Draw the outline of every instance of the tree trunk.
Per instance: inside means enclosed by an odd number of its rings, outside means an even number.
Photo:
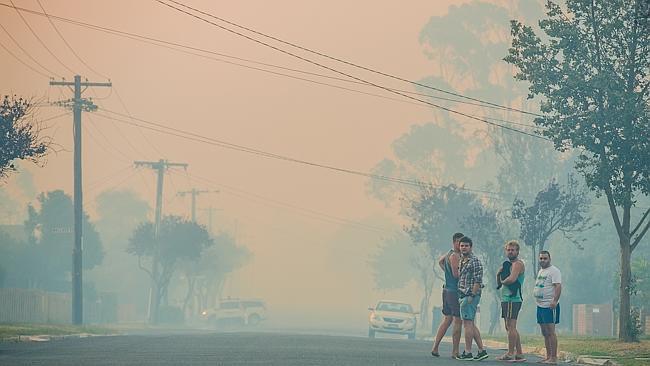
[[[620,300],[619,309],[619,334],[618,339],[625,342],[632,342],[636,340],[632,333],[633,327],[631,315],[630,290],[631,280],[631,250],[629,237],[627,238],[620,238],[621,249],[620,264],[620,281],[619,296]]]
[[[501,304],[499,295],[498,291],[493,291],[493,301],[492,308],[490,316],[490,324],[488,334],[493,335],[496,328],[499,322],[500,316]]]
[[[194,284],[195,280],[190,274],[186,273],[186,277],[188,282],[188,288],[184,301],[182,311],[185,316],[187,316],[187,309],[191,299],[192,299],[194,292]],[[192,315],[194,314],[190,314],[188,315]]]
[[[538,263],[537,259],[538,255],[537,245],[532,245],[531,247],[532,251],[532,255],[531,259],[532,263],[532,271],[531,276],[535,282],[536,278],[538,271]]]
[[[420,304],[420,327],[424,327],[427,325],[429,317],[429,307],[430,299],[432,292],[431,288],[426,289],[428,288],[425,287],[424,294]]]

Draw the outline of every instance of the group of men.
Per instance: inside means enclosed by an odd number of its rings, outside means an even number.
[[[435,357],[440,357],[439,346],[449,327],[452,326],[452,357],[459,360],[469,360],[478,361],[488,358],[475,318],[484,285],[483,274],[483,266],[480,260],[472,251],[473,243],[471,239],[461,233],[457,233],[452,236],[453,248],[439,259],[438,263],[444,272],[445,282],[442,293],[444,317],[438,329],[431,353]],[[505,243],[504,248],[507,259],[496,273],[497,288],[500,292],[501,304],[501,313],[508,336],[508,351],[495,359],[504,361],[517,362],[525,361],[521,344],[520,336],[517,330],[517,321],[523,300],[522,290],[524,281],[525,265],[519,257],[520,247],[518,241],[512,240]],[[547,251],[541,251],[538,258],[540,269],[537,275],[533,295],[537,304],[537,322],[545,339],[546,358],[538,362],[545,364],[557,364],[557,339],[554,326],[559,323],[560,316],[561,274],[558,268],[551,264],[551,254]],[[464,329],[464,351],[460,354],[460,338]],[[478,347],[477,354],[473,356],[472,349],[473,342]]]

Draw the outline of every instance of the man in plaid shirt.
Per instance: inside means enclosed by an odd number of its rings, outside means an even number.
[[[479,259],[472,252],[472,248],[473,244],[471,239],[467,237],[462,237],[460,241],[461,260],[459,266],[460,271],[458,287],[460,302],[460,311],[465,333],[465,351],[456,359],[465,360],[472,360],[479,361],[488,358],[486,350],[484,349],[480,333],[474,322],[478,305],[480,301],[483,273],[483,267]],[[471,351],[473,339],[475,340],[478,348],[478,354],[474,358]]]

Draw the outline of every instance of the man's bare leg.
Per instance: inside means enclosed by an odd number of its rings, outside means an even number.
[[[473,338],[476,344],[477,344],[478,350],[479,352],[483,350],[484,350],[484,348],[481,336],[480,331],[476,325],[474,322],[474,334]]]
[[[503,360],[505,361],[510,360],[515,357],[514,356],[514,350],[511,350],[510,343],[511,345],[510,338],[510,334],[509,323],[508,319],[504,319],[504,324],[508,337],[508,351],[504,354],[500,356],[497,357],[497,360]]]
[[[452,357],[457,356],[458,356],[460,352],[459,348],[460,344],[462,325],[462,321],[460,317],[453,317],[453,322],[452,345]]]
[[[555,330],[555,324],[551,323],[552,324],[548,324],[549,336],[549,341],[551,348],[551,354],[547,361],[545,362],[550,363],[557,363],[557,338]]]
[[[516,319],[506,319],[507,326],[506,326],[508,334],[508,354],[510,355],[514,355],[515,353],[515,349],[517,341]]]
[[[465,352],[467,353],[471,353],[472,346],[472,342],[474,338],[474,332],[475,326],[473,321],[471,320],[467,320],[463,319],[463,326],[465,333]]]
[[[540,324],[540,326],[541,332],[544,338],[545,347],[546,353],[546,357],[542,360],[538,362],[544,362],[548,360],[551,355],[550,336],[549,338],[548,329],[546,325],[547,324]]]
[[[438,354],[439,352],[439,346],[444,336],[452,322],[452,316],[448,315],[445,315],[443,319],[438,328],[435,340],[433,345],[432,352]]]

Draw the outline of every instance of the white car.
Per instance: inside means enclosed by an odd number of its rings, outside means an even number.
[[[260,321],[265,320],[267,311],[265,301],[257,299],[223,299],[217,308],[204,310],[201,314],[203,318],[207,320],[211,324],[215,326],[234,325],[248,325],[253,326],[258,325]]]
[[[414,312],[410,304],[394,301],[382,300],[377,303],[376,307],[369,307],[370,312],[369,317],[369,327],[368,334],[370,338],[374,338],[376,332],[399,334],[406,334],[409,339],[415,339],[417,324],[416,315],[420,312]]]

